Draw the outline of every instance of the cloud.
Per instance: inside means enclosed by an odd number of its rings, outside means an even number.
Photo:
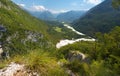
[[[79,5],[75,2],[70,4],[73,6],[75,6]]]
[[[41,5],[34,5],[28,8],[27,9],[27,10],[32,11],[38,12],[49,11],[52,13],[56,14],[66,12],[68,10],[57,10],[59,11],[56,10],[48,9]]]
[[[21,7],[25,7],[25,4],[16,4]]]
[[[55,10],[49,10],[51,13],[56,14],[67,12],[69,10],[57,10],[59,11]]]
[[[92,4],[96,5],[102,2],[102,0],[84,0],[85,3]]]
[[[47,11],[48,9],[41,5],[34,5],[32,6],[31,6],[30,10],[33,11]]]

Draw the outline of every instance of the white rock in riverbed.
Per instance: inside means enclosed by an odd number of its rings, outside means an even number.
[[[95,39],[93,38],[87,38],[89,39],[85,38],[81,38],[77,39],[73,40],[74,39],[70,40],[66,39],[62,40],[59,40],[61,41],[56,44],[56,48],[60,48],[69,44],[72,44],[76,42],[83,41],[95,41]],[[67,24],[66,24],[63,22],[62,22],[64,26],[68,28],[69,29],[70,29],[74,32],[79,35],[86,35],[76,30],[72,27]]]
[[[80,39],[70,40],[66,39],[64,40],[60,40],[60,42],[56,44],[56,48],[60,48],[69,44],[72,44],[76,42],[83,41],[95,41],[95,39],[90,39],[82,38],[78,38]]]
[[[67,24],[64,24],[64,26],[68,28],[69,29],[70,29],[74,32],[79,35],[86,35],[76,30],[72,27]]]

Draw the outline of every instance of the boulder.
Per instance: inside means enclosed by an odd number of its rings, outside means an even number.
[[[76,61],[76,60],[82,62],[89,62],[89,58],[84,54],[78,51],[70,51],[67,56],[67,60],[71,62]]]
[[[20,64],[13,62],[11,62],[11,63],[2,69],[0,69],[0,76],[40,76],[37,72],[33,72],[33,71],[26,68],[24,64]]]

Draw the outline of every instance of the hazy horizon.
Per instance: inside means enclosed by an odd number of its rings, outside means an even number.
[[[49,11],[53,13],[58,13],[65,12],[73,10],[80,10],[78,11],[82,10],[86,10],[84,11],[88,10],[93,7],[102,2],[104,0],[62,0],[58,1],[54,0],[11,0],[21,7],[28,10],[33,11],[45,11],[45,10]]]

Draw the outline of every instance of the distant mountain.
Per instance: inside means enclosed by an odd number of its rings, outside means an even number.
[[[117,10],[112,7],[112,0],[105,0],[105,1],[91,9],[82,17],[72,23],[72,26],[77,30],[86,34],[90,35],[94,35],[94,33],[99,32],[105,33],[109,31],[114,27],[116,26],[120,26],[120,10]]]
[[[38,18],[43,20],[54,21],[55,19],[55,15],[50,12],[51,11],[46,11],[34,12],[29,11],[31,15],[32,15]]]
[[[30,14],[40,19],[50,21],[58,21],[62,22],[62,21],[70,23],[79,18],[86,12],[84,11],[69,11],[64,13],[54,14],[49,11],[43,11],[37,12],[27,11],[31,13]]]
[[[69,12],[62,13],[58,15],[56,19],[59,21],[70,22],[68,23],[72,22],[77,19],[81,17],[85,12],[86,11],[67,11]]]

